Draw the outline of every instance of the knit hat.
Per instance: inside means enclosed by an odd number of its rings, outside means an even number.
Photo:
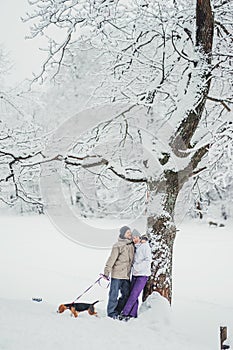
[[[132,233],[132,237],[140,237],[140,233],[135,229],[133,229]]]
[[[145,240],[148,241],[149,239],[148,235],[147,234],[143,234],[140,238],[141,240]]]
[[[124,226],[120,228],[120,233],[119,237],[122,239],[126,238],[125,237],[125,234],[127,230],[131,230],[130,229],[128,226]]]

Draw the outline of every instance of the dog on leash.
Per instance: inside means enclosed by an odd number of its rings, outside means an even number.
[[[97,315],[97,313],[95,310],[94,305],[100,301],[98,300],[91,304],[89,303],[75,303],[61,304],[58,308],[57,312],[59,313],[63,313],[64,311],[68,309],[71,311],[71,315],[75,316],[73,317],[78,317],[78,315],[80,312],[87,311],[91,315]]]

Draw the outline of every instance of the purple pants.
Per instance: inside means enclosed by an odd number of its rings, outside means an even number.
[[[122,312],[123,315],[126,316],[137,317],[138,305],[139,303],[138,298],[141,292],[146,284],[148,277],[146,276],[132,276],[131,287],[130,286],[131,292],[130,290],[130,295],[126,303]]]

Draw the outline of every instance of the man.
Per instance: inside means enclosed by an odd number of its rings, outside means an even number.
[[[118,319],[128,321],[132,317],[136,318],[138,310],[138,298],[144,287],[151,273],[151,264],[152,258],[151,249],[149,245],[147,236],[145,235],[142,236],[142,241],[140,238],[140,234],[135,228],[132,233],[132,238],[136,248],[132,270],[132,274],[131,289],[129,297],[122,311],[121,315],[118,316]]]
[[[111,274],[111,281],[110,285],[109,298],[107,308],[107,315],[110,317],[115,319],[121,312],[128,298],[130,291],[130,275],[134,254],[134,246],[132,240],[131,231],[129,227],[123,226],[120,230],[120,234],[118,240],[118,242],[113,245],[112,250],[110,256],[107,261],[104,271],[104,275],[107,279]],[[122,294],[118,300],[119,292]]]

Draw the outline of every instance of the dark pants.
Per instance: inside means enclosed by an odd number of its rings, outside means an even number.
[[[146,276],[132,276],[132,279],[130,289],[130,295],[123,309],[122,314],[126,316],[137,317],[138,306],[139,302],[138,303],[138,298],[141,292],[146,284],[148,277]]]
[[[130,281],[125,279],[121,279],[111,278],[111,282],[110,286],[109,297],[107,308],[107,315],[110,317],[115,317],[119,314],[120,314],[124,307],[129,296],[130,292]],[[119,293],[120,291],[121,295],[119,299],[118,300]]]

